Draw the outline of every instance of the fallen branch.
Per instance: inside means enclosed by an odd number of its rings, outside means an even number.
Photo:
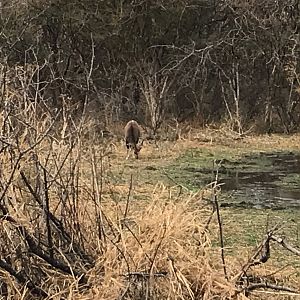
[[[23,285],[27,287],[30,291],[32,294],[44,299],[45,298],[49,295],[43,290],[39,287],[35,285],[32,281],[20,272],[16,271],[12,266],[2,259],[0,259],[0,268],[6,271],[7,272],[16,279],[18,283]]]
[[[295,247],[292,246],[288,243],[282,238],[272,235],[270,238],[271,239],[274,241],[275,241],[288,250],[298,256],[300,256],[300,250],[295,248]]]
[[[294,293],[298,293],[300,292],[296,290],[288,287],[271,284],[267,283],[269,282],[265,282],[263,283],[254,283],[244,288],[243,291],[247,291],[247,292],[255,290],[255,289],[266,288],[278,291],[282,291]]]
[[[73,270],[69,265],[65,264],[62,262],[53,258],[46,253],[35,241],[34,237],[30,235],[26,228],[20,224],[11,216],[9,214],[5,206],[1,204],[0,205],[0,209],[2,212],[4,217],[0,219],[3,219],[11,222],[15,225],[19,232],[26,242],[28,246],[28,250],[45,261],[54,268],[59,270],[65,273],[70,275],[74,275],[77,277],[81,277],[81,281],[83,282],[85,280],[84,275],[81,271]]]

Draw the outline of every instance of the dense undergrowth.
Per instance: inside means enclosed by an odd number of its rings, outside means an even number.
[[[1,117],[1,163],[0,186],[1,236],[0,283],[1,295],[6,299],[221,299],[256,297],[247,287],[258,280],[271,279],[271,284],[290,286],[292,293],[299,284],[299,274],[290,266],[279,272],[271,262],[262,267],[242,269],[247,265],[256,245],[250,247],[240,246],[238,238],[230,245],[236,249],[228,256],[221,255],[219,242],[222,225],[216,214],[217,198],[220,194],[217,183],[191,191],[165,178],[164,168],[190,147],[212,147],[218,143],[239,143],[229,136],[217,141],[222,135],[212,131],[202,131],[201,135],[212,135],[205,141],[199,141],[199,131],[179,141],[164,141],[154,145],[147,142],[140,160],[124,160],[125,152],[124,145],[114,138],[105,139],[91,133],[91,121],[83,119],[77,123],[70,119],[45,114],[40,117],[35,114],[34,107],[30,105],[17,114],[7,115],[3,111]],[[151,178],[152,170],[159,170],[159,176]],[[250,138],[241,143],[252,143]],[[226,218],[225,229],[230,227]],[[262,241],[267,231],[261,233]]]

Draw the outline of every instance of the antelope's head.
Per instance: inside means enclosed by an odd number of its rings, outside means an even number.
[[[136,145],[134,151],[135,158],[138,159],[138,155],[141,150],[143,146],[143,140],[142,143],[140,145]]]

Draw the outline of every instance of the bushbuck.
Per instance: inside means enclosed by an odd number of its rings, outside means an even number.
[[[127,150],[127,155],[126,159],[128,159],[130,154],[130,150],[133,150],[134,152],[135,158],[138,159],[138,155],[142,147],[143,143],[143,141],[139,146],[138,144],[140,137],[141,133],[139,124],[134,120],[130,120],[126,125],[124,130],[125,132],[125,139]]]

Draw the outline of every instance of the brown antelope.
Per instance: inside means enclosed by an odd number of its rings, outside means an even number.
[[[127,150],[127,155],[126,159],[128,159],[130,154],[130,150],[133,150],[134,152],[135,158],[138,159],[138,155],[142,147],[143,143],[143,141],[139,146],[138,143],[140,138],[141,132],[139,124],[134,120],[130,120],[126,125],[124,130],[125,132],[125,139]]]

